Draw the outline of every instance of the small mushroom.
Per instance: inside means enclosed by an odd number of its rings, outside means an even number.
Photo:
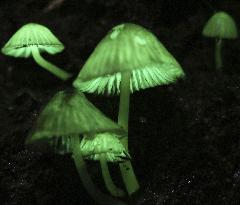
[[[118,135],[114,133],[106,132],[108,133],[103,133],[97,134],[91,137],[87,136],[84,137],[81,142],[80,146],[82,154],[84,158],[84,159],[95,160],[100,161],[101,168],[104,181],[107,188],[112,195],[117,197],[121,197],[125,195],[125,193],[120,189],[116,187],[111,178],[109,171],[107,162],[111,162],[118,163],[123,162],[130,159],[130,156],[120,141],[121,135]]]
[[[87,60],[80,72],[77,78],[73,83],[73,86],[82,91],[85,92],[101,94],[105,93],[110,94],[120,94],[120,99],[118,119],[118,124],[124,128],[127,133],[128,131],[128,121],[129,111],[130,93],[142,89],[175,82],[179,78],[185,77],[185,75],[180,65],[153,33],[142,27],[131,23],[124,23],[113,28],[109,32],[100,42],[96,47],[93,52]],[[130,161],[128,161],[120,164],[120,168],[123,179],[129,195],[131,195],[139,189],[139,184],[137,180]],[[128,151],[128,137],[125,137],[120,140]]]
[[[88,172],[80,148],[80,141],[81,135],[93,135],[106,132],[111,132],[122,135],[125,132],[118,125],[108,118],[89,102],[83,94],[75,90],[70,91],[61,91],[56,94],[44,108],[40,114],[35,126],[26,140],[26,144],[29,146],[43,142],[47,142],[51,145],[53,145],[56,152],[65,153],[72,153],[73,158],[80,177],[84,186],[96,202],[103,205],[124,205],[126,204],[104,194],[94,185]]]
[[[129,161],[130,157],[126,150],[120,141],[120,138],[123,136],[114,133],[108,132],[104,133],[100,133],[90,137],[88,136],[83,137],[83,138],[80,145],[82,153],[85,159],[96,160],[101,160],[101,157],[105,159],[109,162],[114,162],[114,163],[118,162],[122,162],[128,159]]]
[[[222,47],[223,39],[234,39],[238,37],[237,27],[235,22],[233,18],[230,15],[225,12],[221,11],[215,13],[207,22],[203,29],[202,34],[202,35],[206,37],[214,38],[216,39],[215,52],[215,59],[216,69],[220,72],[223,65],[222,62],[221,51]]]
[[[2,49],[2,53],[9,56],[18,57],[28,58],[32,56],[36,62],[38,64],[62,80],[66,80],[72,76],[70,74],[42,58],[40,53],[45,52],[53,55],[60,52],[64,49],[64,45],[58,40],[48,28],[39,24],[33,23],[28,23],[20,28],[9,40]]]

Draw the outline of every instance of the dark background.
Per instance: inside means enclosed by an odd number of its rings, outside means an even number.
[[[240,2],[231,0],[190,0],[186,1],[158,0],[79,0],[65,0],[54,6],[54,1],[46,0],[1,0],[0,5],[0,42],[1,48],[16,30],[26,23],[35,22],[47,26],[66,46],[65,51],[55,56],[43,55],[46,59],[71,72],[76,76],[84,63],[97,44],[112,27],[123,22],[130,22],[142,25],[152,31],[180,63],[186,73],[186,79],[173,85],[157,87],[134,93],[131,97],[131,103],[129,133],[130,141],[130,152],[133,158],[133,164],[141,185],[141,190],[127,203],[135,205],[216,204],[236,205],[240,203],[240,144],[239,140],[240,128],[240,40],[225,41],[223,50],[224,66],[224,74],[219,74],[215,71],[213,55],[214,47],[214,40],[201,37],[201,32],[205,23],[214,11],[221,10],[227,11],[233,17],[240,28]],[[50,205],[54,204],[63,205],[90,205],[95,204],[82,186],[71,157],[30,151],[24,148],[24,140],[35,121],[42,106],[59,90],[71,87],[71,82],[64,83],[40,67],[31,59],[12,58],[1,54],[0,61],[0,204],[9,205]],[[118,97],[112,97],[87,95],[92,102],[112,119],[116,119],[118,107]],[[104,187],[97,163],[89,163],[89,168],[94,180],[98,185]],[[111,167],[115,180],[121,186],[119,175],[116,165]]]

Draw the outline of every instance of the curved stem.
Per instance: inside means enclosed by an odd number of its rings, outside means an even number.
[[[38,48],[34,47],[32,49],[32,55],[37,64],[38,64],[42,67],[46,69],[46,70],[50,72],[59,78],[65,81],[66,80],[72,76],[72,75],[63,70],[58,67],[47,61],[41,56],[39,51]]]
[[[222,58],[221,53],[222,43],[222,39],[218,39],[216,40],[215,51],[215,57],[216,69],[221,72],[222,70]]]
[[[123,202],[106,195],[99,190],[94,184],[87,170],[83,157],[81,153],[79,143],[80,145],[79,138],[80,137],[73,136],[71,139],[72,149],[74,162],[77,169],[79,175],[84,186],[89,194],[98,204],[105,205],[127,205]]]
[[[118,124],[123,127],[126,132],[128,133],[128,123],[129,113],[130,93],[130,81],[131,73],[129,72],[123,72],[122,75],[120,89],[120,98],[119,109],[118,120]],[[126,188],[129,195],[131,195],[139,189],[139,184],[136,177],[132,166],[130,160],[119,164],[122,177],[123,180]],[[121,141],[127,151],[128,149],[128,135],[121,140]]]
[[[108,166],[107,161],[103,155],[101,155],[100,158],[100,162],[102,173],[103,178],[107,189],[111,194],[112,195],[116,197],[121,197],[125,196],[125,195],[124,191],[117,187],[114,183],[111,177]]]

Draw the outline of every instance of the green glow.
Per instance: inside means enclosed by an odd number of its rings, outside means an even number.
[[[175,81],[178,76],[183,76],[182,70],[176,70],[174,66],[166,64],[162,64],[161,67],[156,66],[148,67],[144,69],[134,70],[131,73],[130,85],[130,89],[131,93],[150,87],[153,87],[164,84],[169,84]],[[121,73],[117,73],[114,75],[100,77],[88,81],[84,81],[79,78],[74,82],[74,86],[84,92],[102,94],[120,94],[120,85],[122,77]]]
[[[53,97],[40,114],[35,127],[32,132],[28,137],[25,144],[34,144],[42,141],[46,141],[54,147],[55,151],[62,154],[67,153],[72,153],[73,158],[80,177],[85,188],[97,203],[104,205],[124,205],[126,204],[108,196],[104,194],[95,186],[90,177],[83,159],[80,143],[80,135],[90,135],[100,134],[106,132],[117,132],[114,136],[118,136],[117,133],[124,134],[121,128],[115,123],[102,114],[99,110],[90,103],[83,94],[75,90],[70,91],[60,91]],[[102,148],[107,148],[106,152],[113,148],[114,153],[110,154],[106,153],[106,156],[110,156],[110,158],[115,160],[128,156],[127,152],[124,149],[119,140],[116,138],[108,140],[104,140],[102,143]],[[105,164],[105,171],[107,171],[107,164]],[[105,179],[111,180],[110,176]],[[116,189],[119,195],[120,191]],[[104,163],[105,158],[101,161]]]
[[[27,144],[35,141],[44,139],[48,140],[54,137],[62,137],[74,135],[89,134],[89,135],[97,133],[107,132],[117,132],[123,134],[122,129],[118,125],[108,118],[92,104],[91,104],[81,92],[75,90],[71,91],[61,91],[56,94],[44,108],[40,114],[35,127],[32,133],[27,140]],[[64,141],[68,141],[67,137]],[[62,144],[59,142],[58,140],[57,144]]]
[[[28,58],[32,56],[37,63],[41,66],[46,69],[53,74],[63,80],[67,80],[71,75],[52,64],[43,59],[40,55],[41,52],[46,52],[53,55],[60,52],[64,49],[64,45],[57,39],[49,29],[41,25],[34,23],[29,23],[20,28],[9,40],[2,49],[2,53],[9,56],[18,57]]]
[[[118,123],[128,134],[128,124],[129,116],[130,96],[130,88],[129,90],[130,84],[130,72],[124,72],[122,75],[122,79],[120,87],[120,99],[118,117]],[[137,192],[140,187],[132,166],[130,161],[125,161],[127,162],[124,162],[119,165],[123,181],[127,190],[128,194],[131,195],[136,192]],[[128,135],[127,135],[121,139],[121,141],[125,148],[128,150]]]
[[[62,70],[58,67],[49,62],[42,58],[42,56],[41,56],[39,51],[37,47],[33,47],[32,50],[32,55],[37,64],[41,66],[56,76],[57,76],[61,79],[63,80],[67,80],[70,76],[71,78],[71,74],[69,74]]]
[[[202,32],[203,36],[209,37],[216,38],[215,53],[215,61],[216,69],[221,72],[222,64],[222,58],[221,54],[222,44],[222,39],[234,39],[238,37],[237,27],[235,22],[233,18],[228,14],[225,12],[220,11],[220,12],[215,13],[208,21],[204,27]]]
[[[123,29],[125,25],[123,24],[121,25],[119,25],[115,27],[112,29],[112,33],[110,34],[110,38],[113,39],[117,38],[117,37],[119,34]]]
[[[104,155],[100,155],[100,162],[102,173],[102,174],[104,181],[105,185],[107,189],[111,194],[112,196],[119,197],[123,197],[125,196],[125,192],[121,189],[116,186],[113,181],[111,177],[110,171],[109,170],[107,161]]]
[[[112,198],[102,193],[94,184],[88,172],[81,152],[79,148],[79,138],[77,137],[72,137],[71,139],[73,151],[73,157],[75,165],[78,171],[80,177],[84,186],[87,190],[90,195],[98,204],[105,205],[126,205],[126,204],[122,202]]]
[[[223,70],[221,69],[223,65],[222,62],[221,52],[222,44],[222,39],[218,39],[218,41],[216,38],[215,53],[215,57],[216,69],[220,72]]]
[[[71,141],[71,137],[68,135],[65,136],[53,137],[49,139],[47,139],[48,144],[53,148],[55,153],[61,154],[64,155],[62,154],[67,154],[72,153]],[[36,141],[41,141],[41,139],[40,139]],[[29,143],[34,143],[32,142],[26,142]],[[45,140],[46,142],[46,139],[42,139],[44,140],[43,141]],[[80,135],[79,138],[81,138]],[[31,140],[33,141],[32,138]]]
[[[107,161],[112,162],[120,162],[125,161],[125,160],[130,158],[130,157],[126,150],[118,138],[121,137],[113,133],[109,133],[105,133],[94,135],[93,137],[89,137],[87,136],[82,139],[80,147],[84,158],[94,160],[99,160],[102,155]]]
[[[177,78],[185,76],[181,67],[171,54],[166,49],[158,39],[151,32],[140,26],[133,24],[127,23],[116,26],[112,29],[97,46],[83,67],[73,85],[82,91],[91,93],[95,92],[99,94],[105,93],[109,94],[120,93],[120,85],[122,72],[129,71],[131,72],[130,88],[132,92],[151,87],[164,84],[168,84],[176,81]]]
[[[235,22],[233,18],[228,14],[225,12],[224,12],[221,11],[216,13],[209,19],[204,28],[202,34],[207,37],[210,37],[222,39],[234,39],[238,37],[237,27]]]
[[[60,52],[64,49],[64,45],[57,39],[49,29],[44,26],[34,23],[28,23],[20,28],[9,40],[5,45],[2,50],[3,53],[14,57],[24,57],[26,58],[31,56],[32,52],[32,47],[38,47],[40,53],[41,52],[46,52],[50,54],[55,54]]]
[[[87,136],[83,138],[80,145],[82,153],[85,159],[95,160],[99,160],[100,162],[103,177],[106,187],[108,190],[113,196],[120,197],[124,196],[125,194],[122,190],[115,186],[115,185],[112,179],[109,171],[107,162],[121,162],[125,161],[130,158],[130,156],[118,138],[122,138],[122,136],[114,134],[115,133],[101,133],[103,134],[98,134],[91,137]]]
[[[140,26],[133,24],[127,23],[116,26],[112,29],[97,46],[79,73],[78,78],[74,81],[73,86],[82,91],[87,92],[101,94],[120,94],[120,99],[118,119],[119,124],[128,134],[128,123],[129,109],[130,93],[142,89],[175,82],[179,78],[184,77],[184,73],[181,67],[171,54],[166,49],[156,36],[146,29]],[[120,164],[120,168],[123,180],[129,195],[131,195],[139,189],[139,185],[130,161],[129,160]],[[127,136],[121,139],[121,141],[127,151],[128,149],[128,137]]]

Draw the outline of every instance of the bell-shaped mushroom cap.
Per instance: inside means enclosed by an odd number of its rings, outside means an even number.
[[[49,29],[44,26],[34,23],[28,23],[20,28],[10,39],[5,45],[2,49],[2,53],[6,55],[8,55],[16,57],[24,57],[26,58],[31,56],[33,47],[37,47],[39,50],[39,52],[46,52],[50,54],[55,54],[60,52],[64,49],[64,45],[59,41]]]
[[[83,94],[78,91],[74,90],[75,91],[61,91],[56,94],[44,108],[40,114],[38,119],[36,125],[31,133],[28,137],[26,141],[27,144],[30,144],[39,140],[52,140],[60,137],[60,142],[67,142],[69,137],[74,136],[79,136],[82,134],[91,134],[89,135],[105,132],[110,132],[122,133],[123,131],[117,124],[107,117],[97,109],[94,105],[89,102]]]
[[[80,144],[81,151],[83,156],[85,159],[96,160],[100,160],[101,157],[106,160],[110,162],[119,162],[124,161],[128,159],[129,161],[130,157],[130,156],[118,138],[122,136],[120,136],[116,134],[107,132],[109,133],[103,133],[94,135],[93,137],[89,137],[87,136],[83,138]]]
[[[166,49],[156,36],[146,29],[140,26],[129,23],[128,23],[115,26],[103,39],[97,46],[84,65],[73,85],[82,91],[88,92],[105,93],[110,94],[119,93],[122,72],[130,71],[131,73],[130,86],[131,92],[150,87],[174,82],[177,78],[185,76],[181,67],[171,54]]]
[[[234,39],[238,37],[237,27],[233,18],[228,14],[225,12],[222,11],[215,13],[208,21],[204,27],[202,34],[207,37],[210,37],[224,39]]]

